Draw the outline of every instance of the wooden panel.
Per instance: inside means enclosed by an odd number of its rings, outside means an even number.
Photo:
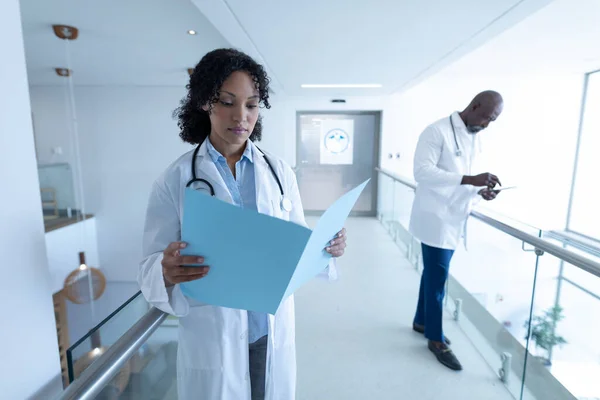
[[[62,378],[64,387],[68,386],[68,370],[66,352],[70,343],[68,329],[67,311],[65,297],[62,290],[53,295],[54,310],[56,323],[57,337],[59,348]]]

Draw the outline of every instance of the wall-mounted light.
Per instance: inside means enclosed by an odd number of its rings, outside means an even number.
[[[186,32],[190,35],[195,35],[198,33],[194,30],[189,30]]]
[[[383,86],[380,84],[302,84],[301,87],[307,89],[333,88],[339,89],[348,88],[354,89],[355,88],[380,88]]]
[[[62,77],[67,77],[71,76],[72,72],[73,71],[67,68],[55,68],[56,74]]]

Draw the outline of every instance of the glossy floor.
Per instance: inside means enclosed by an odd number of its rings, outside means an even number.
[[[336,283],[314,280],[297,293],[298,400],[331,399],[357,400],[374,399],[382,400],[393,399],[453,400],[458,399],[513,399],[509,393],[464,334],[447,315],[444,324],[445,333],[453,340],[453,349],[465,369],[459,373],[451,371],[439,364],[427,347],[424,337],[412,331],[411,327],[419,286],[419,275],[404,259],[399,250],[377,220],[356,218],[348,221],[348,247],[346,255],[339,260],[340,278]]]

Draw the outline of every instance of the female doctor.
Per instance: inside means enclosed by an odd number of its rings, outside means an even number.
[[[138,280],[143,294],[149,303],[168,313],[179,317],[179,343],[177,360],[178,394],[180,399],[225,400],[294,400],[296,380],[294,302],[293,295],[284,301],[275,316],[197,303],[183,294],[178,284],[206,277],[210,266],[186,267],[191,264],[204,264],[203,255],[181,256],[179,251],[187,245],[180,240],[185,185],[202,190],[226,202],[306,226],[296,178],[290,166],[277,157],[260,150],[253,142],[261,139],[262,129],[259,107],[269,108],[269,79],[263,67],[245,54],[233,49],[219,49],[206,54],[194,69],[187,87],[188,93],[175,113],[178,118],[181,138],[196,147],[172,163],[155,182],[151,191],[147,212],[143,242],[143,260],[139,268]],[[347,243],[344,229],[330,243],[326,250],[335,257],[342,256]],[[231,231],[231,251],[235,251],[236,243],[254,232]],[[335,263],[332,262],[325,272],[330,278],[335,279]]]

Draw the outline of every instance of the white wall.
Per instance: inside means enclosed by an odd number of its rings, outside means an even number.
[[[75,164],[75,149],[73,137],[72,112],[70,110],[68,88],[66,84],[61,87],[49,87],[49,90],[31,91],[31,101],[32,115],[35,135],[36,153],[39,164],[68,163],[73,167]],[[52,151],[56,149],[62,151],[62,154],[57,154]],[[52,107],[48,107],[51,103]]]
[[[485,64],[481,60],[493,53],[497,43],[492,42],[481,50],[476,51],[423,83],[401,94],[393,96],[392,101],[395,110],[392,120],[388,119],[382,142],[384,156],[388,149],[401,154],[400,159],[390,160],[384,157],[381,161],[383,167],[404,176],[412,178],[413,153],[420,133],[427,125],[456,111],[464,109],[474,95],[482,90],[491,89],[499,91],[505,99],[504,111],[497,121],[481,134],[483,150],[476,172],[491,172],[497,174],[505,186],[519,185],[519,189],[501,194],[496,201],[484,204],[494,210],[539,227],[553,229],[564,227],[573,168],[583,81],[583,74],[560,70],[530,70],[525,66],[517,73],[513,71],[485,73]]]
[[[183,153],[192,148],[179,140],[176,122],[171,115],[185,93],[184,87],[77,87],[75,91],[76,109],[81,149],[81,163],[86,211],[96,214],[98,240],[99,264],[109,280],[134,280],[141,255],[141,238],[149,191],[152,183],[167,166]],[[67,149],[70,145],[70,137],[59,134],[69,124],[59,116],[65,115],[65,103],[54,100],[62,94],[61,87],[31,87],[31,94],[37,132],[48,132],[44,141],[38,140],[38,153],[42,158],[53,147],[60,146]],[[66,154],[64,160],[69,160]]]
[[[0,332],[0,385],[3,399],[26,399],[60,373],[58,346],[50,286],[50,277],[47,266],[44,237],[44,229],[37,173],[21,27],[19,0],[8,0],[0,3],[0,49],[4,62],[0,63],[0,179],[2,183],[2,195],[0,199],[0,251],[2,258],[0,269],[4,280],[0,296],[5,313]]]
[[[75,91],[77,120],[80,139],[86,210],[97,215],[99,266],[110,280],[134,280],[141,255],[141,239],[148,193],[154,179],[172,162],[192,147],[179,140],[176,122],[171,116],[185,92],[185,88],[173,87],[77,87]],[[385,102],[383,98],[349,98],[345,105],[330,104],[330,98],[301,98],[273,96],[271,110],[262,110],[264,121],[263,141],[258,146],[282,157],[294,167],[296,156],[296,111],[382,110]],[[65,93],[62,87],[32,87],[31,92],[34,117],[36,123],[37,149],[40,163],[47,160],[73,162],[72,153],[63,152],[63,156],[51,155],[52,147],[70,148],[72,138],[62,133],[68,128],[64,101],[55,101]]]
[[[64,287],[64,279],[79,266],[79,252],[84,250],[86,258],[86,264],[92,267],[99,268],[99,263],[97,243],[96,218],[91,218],[86,220],[46,233],[45,237],[48,266],[51,278],[51,287],[52,293],[59,291]]]
[[[67,310],[70,346],[87,334],[91,328],[97,325],[121,306],[139,290],[137,282],[109,282],[103,296],[94,302],[93,311],[90,303],[82,304],[75,304],[67,300]],[[143,296],[139,296],[125,307],[115,316],[100,328],[101,343],[106,346],[113,344],[120,337],[147,312],[149,307]],[[91,349],[89,340],[85,340],[74,352],[75,358]]]

